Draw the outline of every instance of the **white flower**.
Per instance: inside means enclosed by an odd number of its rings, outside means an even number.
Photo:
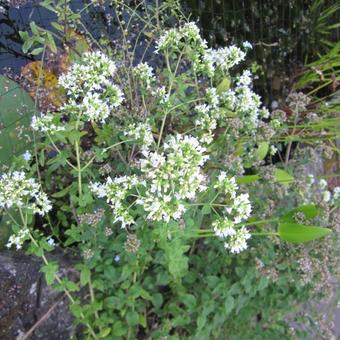
[[[252,49],[253,47],[251,43],[247,41],[244,41],[246,42],[242,42],[244,43],[242,44],[244,49]]]
[[[239,253],[244,250],[247,249],[247,241],[251,236],[251,235],[247,229],[243,226],[241,228],[237,229],[235,234],[230,236],[228,240],[224,243],[225,248],[229,250],[230,250],[231,253]]]
[[[235,219],[235,223],[239,223],[243,220],[249,219],[251,211],[251,206],[248,193],[245,193],[235,197],[233,205],[233,209],[236,210],[236,211],[238,215]]]
[[[21,249],[24,242],[24,241],[29,239],[29,229],[25,228],[26,229],[22,229],[16,234],[11,235],[6,245],[7,248],[11,248],[14,244],[15,245],[17,250]]]
[[[90,190],[96,195],[100,198],[106,197],[107,201],[112,209],[114,222],[120,222],[122,228],[123,228],[134,223],[134,221],[132,217],[129,213],[127,204],[126,200],[130,195],[132,189],[140,182],[136,176],[121,176],[113,179],[109,177],[107,178],[106,183],[102,184],[98,183],[90,183]]]
[[[160,195],[167,195],[170,193],[178,199],[191,199],[195,197],[197,191],[205,190],[205,177],[202,173],[201,168],[208,158],[204,153],[206,149],[201,146],[196,138],[189,136],[176,135],[169,138],[163,145],[164,154],[160,154],[156,152],[148,154],[146,159],[141,160],[141,170],[144,174],[146,179],[151,181],[150,186],[151,192]]]
[[[41,191],[40,185],[32,178],[26,178],[26,173],[15,171],[11,173],[3,174],[0,178],[0,208],[5,208],[9,209],[13,207],[29,209],[33,211],[33,213],[38,213],[43,216],[53,208],[46,194]]]
[[[325,179],[321,179],[319,182],[320,187],[321,189],[325,189],[328,185],[327,181]]]
[[[214,188],[217,188],[222,190],[225,195],[230,195],[230,196],[233,200],[236,196],[236,192],[238,188],[235,177],[227,177],[226,172],[221,171],[218,177],[218,180],[214,186]]]
[[[214,221],[214,230],[217,236],[223,237],[224,236],[231,235],[232,231],[228,228],[232,228],[236,225],[249,218],[251,211],[251,205],[248,193],[240,194],[237,193],[238,187],[235,177],[228,177],[226,172],[221,171],[213,188],[219,189],[221,194],[226,195],[230,202],[229,204],[225,206],[225,212],[227,216],[220,220]]]
[[[230,45],[232,46],[216,49],[218,50],[211,49],[207,51],[207,58],[209,58],[214,64],[216,68],[219,68],[225,72],[227,72],[234,66],[240,63],[245,57],[245,53],[240,49],[234,45]]]
[[[162,34],[156,43],[156,53],[169,49],[180,50],[187,46],[195,47],[195,51],[204,51],[207,47],[207,42],[203,39],[201,37],[199,29],[194,22],[189,22],[178,28],[174,28],[169,30]]]
[[[41,114],[41,116],[34,116],[32,117],[31,126],[33,130],[37,131],[50,133],[52,134],[59,131],[64,131],[65,129],[63,126],[57,125],[53,123],[54,116],[51,114],[44,114],[46,115]]]
[[[100,198],[102,198],[106,196],[106,186],[104,184],[98,183],[90,183],[90,185],[89,186],[91,191]]]
[[[269,151],[271,156],[273,156],[277,153],[278,149],[277,150],[276,146],[272,145],[270,145],[270,151]]]
[[[152,82],[156,81],[155,80],[155,78],[153,74],[153,68],[146,63],[139,63],[133,70],[133,72],[138,79],[144,84],[148,90],[151,86]]]
[[[239,86],[250,86],[252,83],[252,75],[250,71],[249,70],[245,70],[241,76],[239,78],[237,84]]]
[[[216,108],[219,104],[219,96],[218,96],[216,88],[208,88],[206,92],[207,96],[208,103],[209,103],[212,108]]]
[[[51,237],[50,236],[47,240],[48,245],[52,247],[54,247],[55,246],[55,242],[53,238]]]
[[[59,78],[59,83],[66,91],[67,95],[77,98],[84,95],[89,91],[97,90],[101,88],[101,84],[107,80],[112,78],[116,71],[116,64],[105,55],[99,51],[87,52],[83,55],[82,64],[74,63],[68,72]]]
[[[221,218],[213,222],[212,226],[214,231],[217,236],[223,238],[234,235],[236,234],[236,230],[234,228],[234,223],[226,218],[223,219]]]
[[[324,191],[322,195],[322,198],[324,202],[329,202],[331,198],[331,194],[330,191]]]
[[[24,154],[22,156],[25,161],[30,161],[32,157],[31,153],[27,150],[26,150]]]
[[[333,191],[333,198],[335,201],[339,199],[340,197],[340,187],[335,187]]]
[[[154,143],[154,139],[151,127],[152,126],[148,123],[137,123],[135,124],[130,124],[128,127],[128,131],[124,131],[124,135],[139,141],[144,149],[148,149],[148,147]]]
[[[167,92],[164,86],[157,88],[156,90],[152,92],[152,95],[156,97],[159,101],[160,104],[167,104],[169,102],[170,96]]]
[[[106,100],[102,100],[100,94],[98,93],[92,92],[88,92],[85,96],[83,102],[83,113],[86,118],[91,121],[99,121],[105,124],[105,120],[109,117],[110,113],[110,109]]]
[[[179,31],[176,29],[171,29],[167,31],[162,35],[160,37],[156,43],[156,48],[155,52],[157,53],[162,50],[164,50],[176,44],[181,39],[181,35]]]

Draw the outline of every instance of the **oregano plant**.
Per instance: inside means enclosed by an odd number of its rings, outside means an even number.
[[[29,253],[42,257],[44,262],[42,269],[48,284],[66,293],[70,301],[70,309],[78,323],[85,325],[84,333],[87,338],[126,339],[149,337],[161,338],[175,333],[178,338],[196,335],[205,338],[220,336],[217,330],[231,312],[242,306],[242,299],[235,303],[236,296],[242,295],[240,286],[236,285],[228,292],[221,293],[225,304],[221,320],[214,316],[215,331],[207,327],[209,316],[214,308],[206,292],[199,297],[190,291],[190,286],[199,280],[199,267],[221,259],[226,269],[245,253],[268,242],[290,242],[297,243],[315,240],[330,233],[331,229],[313,224],[309,220],[317,218],[322,208],[301,202],[291,209],[265,218],[254,208],[257,197],[249,187],[255,183],[261,186],[266,177],[258,169],[266,158],[274,156],[277,150],[274,136],[279,134],[285,122],[262,106],[260,97],[252,89],[253,74],[242,65],[251,46],[247,41],[241,46],[230,45],[219,49],[209,48],[195,22],[182,22],[176,27],[159,32],[155,40],[150,43],[158,61],[154,66],[143,60],[132,62],[123,58],[118,52],[96,48],[85,53],[60,76],[59,83],[65,98],[63,105],[55,112],[44,112],[33,117],[31,127],[38,137],[33,161],[26,160],[25,169],[12,169],[0,176],[0,206],[11,218],[14,233],[8,241],[8,247],[22,248],[27,240]],[[79,274],[79,281],[74,281],[61,275],[56,262],[49,260],[48,253],[57,245],[73,249],[82,256],[75,268]],[[269,285],[265,279],[255,286],[255,274],[238,269],[246,299]],[[271,180],[283,187],[294,185],[295,179],[289,168],[280,166],[273,170]],[[219,292],[219,274],[212,268],[203,274],[208,286]],[[339,190],[332,194],[331,205],[338,201]],[[192,273],[191,266],[198,272]]]

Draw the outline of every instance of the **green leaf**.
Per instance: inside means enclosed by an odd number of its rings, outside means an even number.
[[[69,307],[71,312],[75,317],[80,318],[80,317],[82,313],[82,309],[78,301],[74,302],[76,303],[69,304],[71,305]]]
[[[104,338],[108,336],[111,332],[111,328],[110,327],[107,327],[103,328],[100,332],[99,336],[100,338]]]
[[[41,267],[40,271],[44,273],[45,275],[45,279],[48,285],[52,285],[55,279],[55,275],[58,269],[58,264],[55,262],[49,262],[48,264]]]
[[[36,48],[32,50],[31,53],[33,55],[38,55],[42,53],[43,52],[43,48]]]
[[[237,178],[236,180],[238,184],[246,184],[254,182],[260,179],[260,176],[258,175],[247,175],[238,177]]]
[[[57,53],[57,49],[54,38],[53,37],[51,33],[49,31],[47,34],[47,40],[48,46],[51,50],[53,53]]]
[[[151,295],[144,289],[142,287],[140,290],[140,295],[143,299],[151,301],[152,299]]]
[[[22,40],[25,41],[29,38],[29,36],[28,32],[24,31],[19,31],[19,35]]]
[[[269,143],[265,142],[262,142],[258,147],[257,152],[256,150],[257,159],[259,160],[263,160],[266,156],[268,152],[269,147]]]
[[[320,212],[320,208],[312,204],[308,204],[310,205],[304,205],[291,210],[284,215],[280,218],[280,221],[285,222],[295,222],[294,217],[295,214],[299,212],[302,212],[306,218],[307,219],[311,219],[317,216]]]
[[[231,78],[227,77],[223,79],[217,87],[217,94],[219,94],[219,95],[223,93],[224,92],[228,91],[230,87],[230,79]]]
[[[163,298],[162,294],[158,293],[155,293],[152,297],[152,304],[154,305],[155,309],[160,309],[163,303]]]
[[[228,295],[228,296],[225,302],[225,311],[227,315],[230,314],[233,309],[235,305],[235,300],[233,296],[232,295]]]
[[[332,232],[331,229],[321,227],[311,226],[307,226],[295,223],[284,222],[279,224],[278,233],[281,238],[286,241],[293,243],[302,243],[314,240],[328,235]]]
[[[72,187],[72,184],[70,185],[58,192],[51,195],[54,198],[60,198],[66,196],[68,194]]]
[[[6,243],[8,239],[12,233],[11,230],[11,226],[13,223],[9,216],[7,214],[1,215],[0,213],[0,249],[5,246]]]
[[[81,286],[83,286],[90,282],[91,274],[91,272],[89,268],[84,266],[81,271],[80,274],[80,282]]]
[[[75,291],[79,291],[79,289],[78,285],[74,282],[70,280],[66,279],[64,279],[65,286],[68,290],[72,292]]]
[[[126,335],[127,330],[127,326],[123,323],[120,321],[118,321],[114,323],[113,328],[113,335],[118,337],[122,337],[122,336]]]
[[[207,215],[211,213],[211,207],[208,205],[204,205],[202,209],[202,213],[203,215]]]
[[[126,320],[128,325],[130,326],[134,326],[138,324],[139,322],[139,314],[137,312],[133,311],[129,311],[126,316]]]
[[[159,245],[163,249],[165,253],[166,263],[168,267],[169,272],[175,281],[179,281],[188,271],[188,257],[183,254],[188,250],[188,246],[183,244],[183,240],[176,238],[169,241],[166,236],[161,236],[164,237],[161,241]]]
[[[35,112],[35,105],[33,100],[18,84],[6,77],[1,75],[0,78],[0,123],[0,164],[9,165],[11,162],[14,156],[18,156],[28,150],[32,149],[33,143],[32,131],[30,127],[31,119]],[[18,133],[19,128],[21,133],[19,135]]]
[[[196,305],[197,301],[195,296],[191,294],[185,294],[180,296],[180,301],[184,303],[189,309],[194,309],[194,308]]]
[[[30,26],[31,30],[34,35],[39,35],[39,32],[38,27],[33,20],[31,23],[30,21]]]
[[[146,318],[144,314],[140,314],[139,317],[138,323],[144,328],[148,327],[147,326]]]
[[[152,32],[145,31],[143,32],[145,36],[151,39],[154,37],[154,33]]]
[[[289,174],[285,171],[281,169],[275,169],[274,174],[276,180],[281,183],[286,185],[287,184],[294,182],[294,177]]]
[[[55,22],[51,22],[51,26],[52,26],[57,30],[61,32],[64,32],[64,27],[59,24],[60,23]]]
[[[22,46],[22,50],[24,54],[25,53],[26,54],[30,48],[31,48],[33,44],[33,40],[30,38],[29,38],[25,40]]]

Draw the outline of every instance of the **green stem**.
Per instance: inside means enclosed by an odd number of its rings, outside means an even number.
[[[131,141],[133,140],[124,140],[126,141],[122,141],[114,144],[110,146],[103,149],[103,152],[105,152],[115,147],[124,143],[126,143]],[[96,157],[97,156],[93,156],[86,164],[81,170],[82,171],[83,171],[89,166],[90,166]]]
[[[239,226],[244,225],[242,226],[255,225],[260,224],[271,223],[279,221],[279,218],[274,218],[272,219],[261,220],[259,221],[250,222],[239,224]]]
[[[175,78],[184,52],[184,49],[183,49],[180,54],[178,58],[174,72],[173,74],[172,72],[169,59],[168,51],[166,51],[165,55],[167,67],[171,78],[169,86],[168,95],[170,97]],[[162,121],[159,137],[157,145],[157,150],[160,146],[160,145],[165,124],[167,116],[169,112],[169,110],[167,110]]]
[[[52,145],[56,151],[60,154],[63,152],[57,147],[57,146],[54,142],[52,138],[48,132],[47,131],[47,135]],[[76,169],[76,167],[66,159],[66,162],[71,168]]]
[[[252,236],[277,236],[280,234],[276,232],[254,232],[256,233],[251,233]]]
[[[75,143],[76,154],[77,162],[77,168],[78,186],[79,198],[81,198],[82,192],[82,170],[80,160],[79,142],[77,140]]]
[[[93,288],[91,280],[91,278],[89,278],[89,283],[88,283],[90,295],[91,301],[93,304],[95,301],[95,297]],[[95,311],[94,314],[95,314],[95,318],[98,319],[99,319],[99,316],[97,311]]]

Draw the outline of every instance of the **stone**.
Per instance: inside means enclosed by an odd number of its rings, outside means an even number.
[[[34,256],[27,256],[21,252],[7,250],[0,253],[0,340],[25,339],[25,334],[42,318],[42,320],[30,335],[29,339],[67,340],[74,336],[79,339],[78,329],[73,324],[74,319],[68,309],[68,297],[62,292],[58,292],[52,289],[46,284],[43,273],[39,271],[42,264],[42,260]],[[57,252],[49,256],[60,264],[61,272],[70,278],[76,274],[72,269],[71,261],[60,251],[55,251]],[[50,314],[43,318],[45,314],[53,306],[54,306]]]

